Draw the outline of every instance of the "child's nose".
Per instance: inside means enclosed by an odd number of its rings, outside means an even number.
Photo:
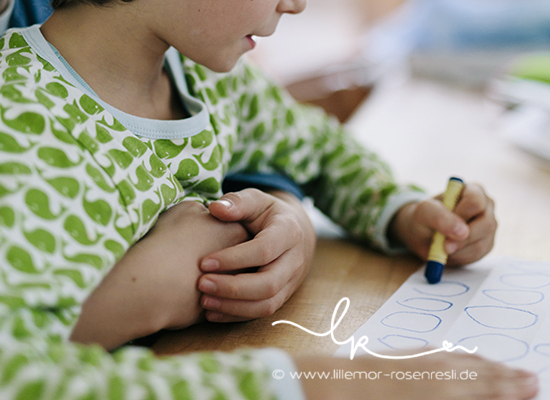
[[[302,12],[305,8],[306,6],[307,0],[280,0],[277,9],[280,13],[298,14]]]

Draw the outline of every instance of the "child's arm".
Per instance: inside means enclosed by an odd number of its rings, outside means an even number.
[[[253,67],[244,64],[236,69],[233,83],[241,117],[238,140],[234,144],[230,172],[277,172],[289,176],[301,187],[305,194],[312,197],[317,207],[357,239],[383,250],[390,250],[386,234],[392,216],[405,204],[425,199],[426,195],[413,186],[399,185],[395,180],[388,165],[360,142],[337,121],[316,108],[298,104],[282,89]]]
[[[84,303],[81,314],[71,336],[71,340],[87,344],[92,343],[100,344],[107,349],[113,349],[132,339],[148,335],[163,329],[185,328],[203,319],[203,310],[198,303],[200,294],[197,288],[197,282],[201,274],[199,267],[200,259],[207,254],[242,242],[248,239],[248,233],[240,224],[222,222],[212,217],[204,206],[197,202],[189,201],[180,203],[162,214],[151,231],[142,239],[131,247]]]
[[[298,104],[284,91],[253,67],[244,65],[242,69],[243,79],[239,102],[243,119],[232,163],[233,171],[245,170],[249,172],[274,170],[286,174],[300,184],[305,193],[314,198],[316,206],[355,237],[385,251],[394,250],[388,234],[392,232],[391,223],[398,214],[404,216],[410,212],[411,204],[418,203],[422,214],[432,218],[437,210],[426,206],[426,196],[417,187],[397,184],[388,165],[336,121],[328,117],[318,109]],[[465,196],[457,206],[456,213],[468,223],[471,230],[467,237],[450,235],[454,242],[447,245],[461,248],[470,244],[454,257],[451,262],[471,262],[482,257],[491,247],[495,232],[494,211],[490,200],[478,186],[470,186],[467,192],[473,194]],[[398,232],[398,239],[416,253],[421,253],[414,241],[403,237],[404,232]],[[433,224],[427,225],[433,233]],[[450,213],[443,219],[452,218]]]

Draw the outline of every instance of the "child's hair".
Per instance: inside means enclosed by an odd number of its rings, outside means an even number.
[[[51,5],[54,10],[57,9],[61,8],[66,5],[70,3],[75,2],[86,3],[94,5],[99,6],[112,2],[113,0],[51,0]],[[124,2],[130,2],[134,0],[132,0],[120,0]]]

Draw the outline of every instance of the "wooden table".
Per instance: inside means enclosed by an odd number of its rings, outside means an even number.
[[[382,85],[358,111],[348,125],[358,137],[390,162],[399,180],[418,183],[434,194],[443,191],[449,176],[459,176],[468,181],[482,182],[491,196],[496,200],[499,229],[493,254],[536,260],[550,261],[550,170],[512,146],[499,134],[501,117],[499,109],[488,103],[483,94],[455,89],[439,84],[416,80],[407,80],[399,84]],[[283,308],[271,317],[245,323],[231,324],[217,324],[205,323],[186,330],[164,334],[152,348],[161,355],[202,350],[231,350],[242,346],[263,347],[279,347],[294,355],[314,353],[332,355],[337,347],[329,338],[317,338],[288,325],[270,326],[274,320],[290,320],[317,332],[327,332],[335,305],[343,296],[351,299],[351,307],[335,335],[341,340],[346,339],[373,314],[421,264],[417,259],[408,256],[389,258],[345,240],[320,238],[312,271],[303,285]]]

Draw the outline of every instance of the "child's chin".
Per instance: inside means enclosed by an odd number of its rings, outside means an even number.
[[[226,73],[231,71],[235,66],[242,55],[240,56],[230,56],[218,59],[208,60],[202,65],[214,72],[221,73]]]
[[[229,72],[235,67],[236,63],[236,61],[234,62],[226,62],[209,66],[210,65],[204,65],[208,68],[214,72],[221,73],[225,73]]]

